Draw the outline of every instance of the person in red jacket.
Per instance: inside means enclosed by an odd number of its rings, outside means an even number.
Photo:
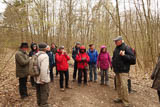
[[[88,61],[89,63],[90,59],[87,53],[86,52],[86,48],[83,46],[81,46],[80,49],[80,53],[76,56],[76,60],[78,63],[78,84],[80,85],[82,81],[82,72],[84,75],[84,84],[87,84],[87,72],[88,68],[87,70],[88,66]]]
[[[68,84],[69,78],[69,73],[68,69],[69,67],[68,60],[70,60],[70,58],[64,50],[64,46],[61,46],[58,51],[58,53],[56,53],[56,63],[57,69],[60,75],[60,85],[61,91],[64,91],[63,81],[64,79],[64,75],[65,77],[65,88],[69,88]]]

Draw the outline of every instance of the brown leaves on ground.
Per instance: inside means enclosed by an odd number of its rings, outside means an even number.
[[[113,79],[112,79],[114,75],[111,71],[110,74],[110,85],[109,87],[105,86],[101,86],[99,82],[100,82],[100,76],[98,76],[98,82],[96,83],[90,83],[89,82],[87,86],[81,85],[83,86],[78,86],[77,82],[72,82],[72,75],[73,69],[71,65],[70,74],[70,85],[73,89],[66,89],[65,92],[61,92],[59,86],[59,77],[55,77],[54,82],[55,83],[50,83],[50,93],[49,102],[51,105],[51,107],[122,107],[122,105],[113,103],[113,99],[117,97],[117,94],[115,90],[114,91]],[[9,64],[5,71],[1,74],[0,81],[0,107],[35,107],[37,106],[36,101],[36,93],[35,89],[31,87],[30,83],[28,82],[28,91],[31,96],[24,100],[21,100],[18,91],[18,80],[15,76],[15,67],[14,60],[13,62]],[[137,77],[137,75],[141,75],[139,73],[139,71],[136,76],[134,71],[132,71],[131,74],[132,83],[132,87],[136,92],[130,94],[129,98],[131,103],[133,107],[159,107],[158,99],[157,96],[156,91],[150,88],[152,81],[148,78]],[[150,76],[145,76],[148,77]],[[29,81],[29,77],[28,80]]]

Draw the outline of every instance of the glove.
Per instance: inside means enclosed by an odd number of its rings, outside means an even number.
[[[82,58],[82,61],[86,61],[86,58]]]

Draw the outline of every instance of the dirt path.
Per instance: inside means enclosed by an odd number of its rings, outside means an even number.
[[[99,85],[99,81],[96,83],[90,83],[86,86],[83,85],[78,87],[77,82],[73,82],[71,81],[72,77],[72,73],[73,69],[71,67],[70,72],[70,84],[72,87],[72,89],[65,90],[65,92],[60,92],[59,84],[59,80],[58,76],[57,79],[55,76],[55,80],[54,83],[50,83],[50,92],[49,103],[54,107],[122,107],[122,105],[120,104],[114,104],[112,99],[116,98],[117,94],[113,86],[113,79],[110,79],[110,87],[104,86]],[[4,72],[0,78],[0,83],[1,81],[0,88],[0,107],[36,107],[36,98],[35,91],[36,90],[31,87],[30,83],[28,83],[28,91],[31,96],[25,100],[21,100],[19,96],[18,89],[18,79],[15,78],[15,65],[14,67],[12,63],[7,69],[6,72]],[[156,91],[146,86],[144,86],[138,85],[142,83],[134,83],[133,81],[133,87],[137,92],[130,94],[130,100],[133,107],[158,107],[160,106],[156,95]],[[98,77],[98,80],[100,80],[100,77]]]

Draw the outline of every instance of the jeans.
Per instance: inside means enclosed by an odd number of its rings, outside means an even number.
[[[82,80],[82,76],[84,73],[84,84],[87,84],[87,70],[85,69],[79,69],[78,72],[78,83],[81,84]]]
[[[47,83],[43,84],[36,84],[36,91],[37,99],[37,103],[39,107],[48,107],[48,103],[49,91],[49,84]]]
[[[64,74],[65,76],[65,87],[67,88],[68,87],[69,75],[69,71],[68,70],[66,71],[59,71],[60,75],[60,88],[64,88],[63,84],[64,78]]]
[[[109,80],[108,74],[108,70],[101,70],[101,84],[105,84],[103,83],[105,82],[106,85]],[[106,81],[104,81],[104,80],[105,80]]]
[[[94,81],[98,80],[97,79],[97,71],[96,73],[97,65],[95,64],[91,64],[89,65],[90,75],[90,81],[92,81],[93,75],[94,72]]]
[[[19,91],[21,98],[24,97],[28,96],[27,89],[27,77],[23,77],[25,78],[19,78]]]
[[[77,62],[75,60],[74,65],[74,67],[73,78],[74,79],[76,80],[77,70],[78,69],[77,66]]]

